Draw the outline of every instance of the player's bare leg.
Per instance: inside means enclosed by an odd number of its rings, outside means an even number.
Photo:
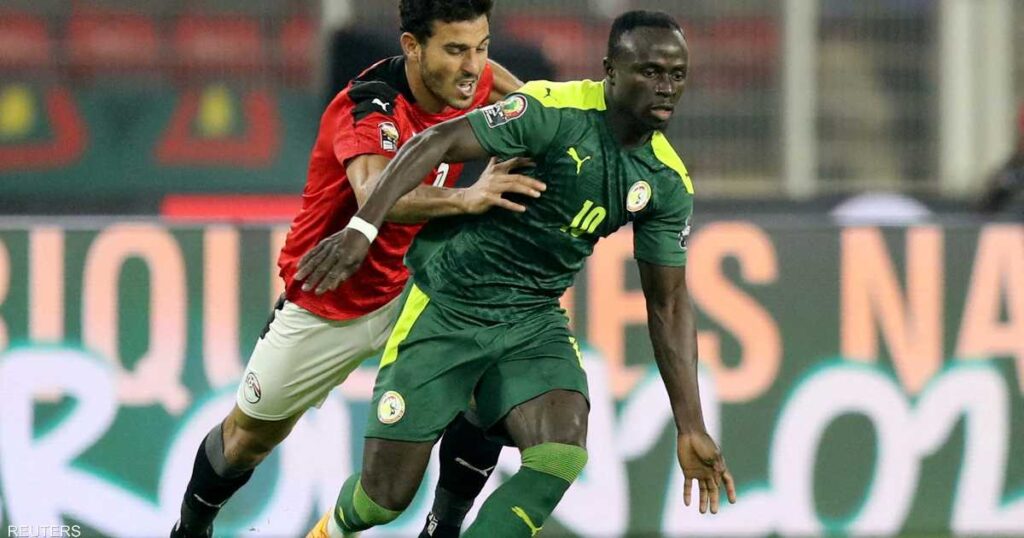
[[[223,504],[249,480],[255,467],[267,457],[271,451],[287,437],[301,415],[278,421],[266,421],[247,416],[236,405],[222,423],[213,428],[202,442],[197,453],[192,473],[182,505],[180,518],[171,534],[172,538],[212,536],[212,523]]]
[[[464,537],[532,537],[539,531],[564,494],[582,471],[587,459],[586,446],[587,423],[589,407],[585,397],[576,391],[553,390],[513,408],[503,421],[505,429],[522,453],[522,468],[487,499],[473,525],[468,528]]]
[[[301,413],[290,418],[278,421],[268,421],[250,417],[235,406],[223,423],[224,454],[227,461],[231,466],[254,468],[266,458],[272,450],[288,436],[302,415]]]
[[[344,484],[332,513],[326,514],[308,536],[316,538],[350,536],[357,532],[393,521],[408,507],[420,485],[429,461],[431,451],[436,441],[416,442],[395,441],[373,438],[367,438],[364,444],[362,471],[349,477]]]

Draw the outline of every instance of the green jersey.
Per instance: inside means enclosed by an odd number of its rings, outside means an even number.
[[[432,298],[454,303],[475,317],[496,321],[511,321],[557,303],[599,240],[630,222],[634,229],[634,257],[656,265],[684,266],[693,190],[686,168],[661,132],[655,132],[647,144],[627,150],[619,146],[606,122],[604,82],[582,81],[561,83],[534,81],[499,103],[466,115],[479,142],[489,153],[500,158],[528,156],[538,165],[532,174],[548,186],[539,199],[526,199],[527,212],[520,214],[496,208],[477,218],[465,219],[438,248],[427,255],[412,254],[408,259],[416,283]],[[429,243],[430,230],[421,238]]]

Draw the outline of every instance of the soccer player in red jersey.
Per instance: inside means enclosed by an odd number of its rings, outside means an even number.
[[[302,255],[347,224],[372,190],[375,181],[401,146],[419,131],[497,100],[523,84],[501,67],[488,61],[490,0],[401,0],[403,55],[379,62],[361,74],[333,99],[322,116],[319,133],[312,151],[301,211],[295,218],[277,263],[286,288],[252,353],[230,414],[208,434],[201,444],[172,537],[212,536],[212,524],[220,508],[250,477],[255,467],[285,438],[308,407],[321,405],[332,388],[341,383],[362,361],[381,351],[390,333],[399,296],[409,276],[402,259],[424,220],[442,216],[482,213],[495,206],[516,212],[526,208],[502,197],[505,192],[538,197],[544,184],[510,171],[522,162],[491,163],[477,182],[465,189],[452,188],[462,170],[462,164],[441,164],[426,177],[421,185],[398,203],[381,229],[362,269],[337,290],[321,295],[306,291],[293,278]],[[457,536],[459,525],[487,477],[476,470],[492,468],[500,448],[459,417],[450,429],[452,441],[442,455],[442,479],[425,536]]]

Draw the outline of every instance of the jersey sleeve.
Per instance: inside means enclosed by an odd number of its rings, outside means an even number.
[[[509,158],[517,156],[541,157],[545,154],[555,138],[560,127],[561,117],[558,109],[545,106],[533,97],[522,93],[512,93],[502,101],[474,111],[467,115],[469,121],[476,138],[488,153],[499,158]]]
[[[336,158],[343,165],[347,165],[348,161],[360,155],[373,154],[391,158],[397,153],[402,136],[401,125],[395,113],[398,92],[385,83],[376,81],[354,83],[348,94],[349,101],[348,108],[339,114],[333,141],[333,147]]]
[[[670,266],[685,266],[687,259],[687,241],[690,231],[693,198],[681,181],[670,181],[665,189],[655,190],[651,201],[652,211],[634,223],[634,256],[638,260],[657,265]]]

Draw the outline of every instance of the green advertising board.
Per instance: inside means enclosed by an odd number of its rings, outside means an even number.
[[[103,205],[103,199],[159,201],[164,195],[176,193],[265,193],[300,192],[322,109],[319,97],[308,91],[243,86],[221,81],[177,89],[167,86],[68,88],[60,85],[16,80],[0,81],[0,177],[4,182],[4,195],[21,201],[36,198],[59,201],[73,196],[79,209]]]
[[[592,399],[589,436],[590,463],[545,527],[546,536],[918,535],[1024,535],[1024,226],[959,224],[880,228],[765,220],[705,221],[691,236],[688,281],[698,316],[704,414],[739,484],[739,501],[712,517],[683,506],[670,408],[652,359],[629,228],[601,242],[564,302],[584,347]],[[274,262],[287,226],[182,226],[153,221],[7,221],[0,234],[0,526],[29,529],[64,525],[84,536],[165,536],[175,517],[199,441],[231,407],[242,367],[280,289]],[[217,529],[223,535],[300,537],[334,501],[339,485],[358,465],[375,369],[371,361],[355,372],[319,409],[310,412],[223,511]],[[427,483],[403,518],[366,536],[415,536],[431,498]],[[487,492],[518,468],[518,455],[508,449]],[[436,481],[436,462],[425,482]]]

